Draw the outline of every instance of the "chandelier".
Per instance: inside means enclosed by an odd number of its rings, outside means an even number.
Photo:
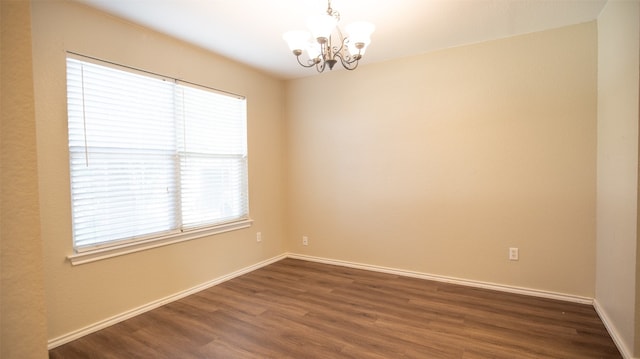
[[[328,67],[331,71],[339,59],[343,67],[348,70],[353,70],[357,68],[358,64],[370,42],[370,37],[375,28],[373,24],[366,22],[355,22],[346,26],[346,37],[338,26],[340,14],[331,7],[331,0],[329,0],[326,14],[314,16],[307,20],[307,25],[311,33],[299,30],[286,32],[283,36],[300,65],[307,68],[315,67],[318,72],[322,72]],[[308,57],[306,61],[301,61],[301,56],[305,50]],[[314,40],[308,41],[311,36]]]

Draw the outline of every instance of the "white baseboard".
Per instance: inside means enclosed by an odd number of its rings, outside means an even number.
[[[512,293],[565,301],[583,304],[593,304],[592,298],[560,293],[513,286],[457,278],[430,274],[419,272],[360,263],[311,256],[292,253],[288,253],[286,257],[297,259],[335,265],[392,274],[435,281],[493,290]]]
[[[280,255],[241,269],[191,288],[160,299],[98,322],[66,334],[48,341],[48,349],[50,350],[79,338],[95,332],[133,317],[157,308],[163,305],[170,303],[232,279],[281,260],[287,257],[286,253]]]
[[[622,339],[616,328],[612,323],[606,312],[601,306],[597,300],[598,299],[594,299],[593,304],[594,308],[601,319],[606,328],[624,359],[638,359],[632,356],[632,352],[626,345]]]

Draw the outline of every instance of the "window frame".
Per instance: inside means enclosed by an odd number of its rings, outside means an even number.
[[[181,242],[251,227],[253,221],[250,216],[249,185],[248,122],[245,103],[245,112],[244,135],[246,159],[245,177],[246,185],[246,214],[239,218],[224,222],[220,222],[182,230],[178,228],[166,232],[149,234],[127,239],[123,239],[83,246],[77,246],[74,238],[72,241],[74,252],[66,258],[74,265],[78,265],[155,248]],[[217,93],[246,100],[246,97],[232,93],[151,72],[71,52],[66,52],[66,59],[73,59],[81,61],[149,77],[174,81],[190,87],[200,88]],[[69,164],[69,175],[71,180],[71,164]],[[180,155],[181,150],[177,149],[175,155]],[[71,148],[67,147],[71,159]]]

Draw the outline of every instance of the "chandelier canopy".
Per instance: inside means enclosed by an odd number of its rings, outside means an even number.
[[[346,36],[344,36],[338,24],[341,15],[331,7],[331,0],[329,0],[326,14],[314,16],[307,20],[307,25],[310,31],[290,31],[283,34],[283,38],[288,44],[300,65],[307,68],[315,67],[318,72],[323,72],[328,65],[330,71],[339,60],[344,68],[348,70],[353,70],[357,68],[358,64],[371,40],[371,35],[375,28],[373,24],[366,22],[355,22],[346,26]],[[305,62],[301,60],[301,56],[306,50],[308,58]],[[314,39],[309,41],[310,37]]]

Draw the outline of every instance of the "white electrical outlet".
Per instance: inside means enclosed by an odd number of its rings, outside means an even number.
[[[262,237],[261,232],[257,232],[256,237],[257,242],[261,242],[262,241]]]
[[[308,238],[307,236],[303,236],[302,239],[302,244],[305,246],[309,245],[308,244]]]
[[[515,261],[519,260],[519,249],[514,247],[510,247],[512,248],[509,248],[509,260]]]

